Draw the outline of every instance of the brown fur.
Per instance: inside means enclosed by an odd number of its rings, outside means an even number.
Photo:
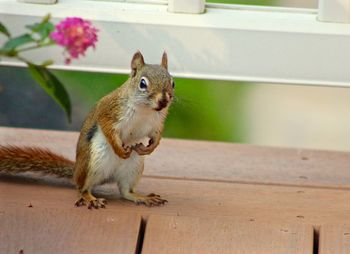
[[[121,86],[120,88],[107,95],[100,100],[97,104],[95,108],[90,112],[83,124],[80,134],[77,146],[77,150],[76,159],[77,162],[74,168],[74,180],[79,190],[82,190],[85,184],[86,178],[88,175],[90,156],[90,144],[86,138],[88,132],[96,123],[100,126],[108,141],[111,145],[114,151],[119,157],[126,158],[127,154],[122,146],[121,140],[117,138],[113,129],[112,128],[113,124],[116,120],[120,118],[119,112],[121,113],[122,104],[123,100],[121,94],[123,89]],[[113,109],[120,109],[118,110],[111,110]]]
[[[99,108],[97,116],[97,122],[101,128],[108,141],[111,145],[114,151],[119,157],[123,158],[127,158],[130,154],[130,150],[126,151],[123,147],[122,141],[120,139],[118,135],[115,135],[115,131],[113,128],[114,125],[122,115],[123,109],[124,111],[123,105],[123,101],[127,99],[126,97],[124,100],[125,94],[125,87],[121,87],[121,88],[113,92],[108,96],[102,99],[99,104]],[[114,108],[116,110],[110,110]]]

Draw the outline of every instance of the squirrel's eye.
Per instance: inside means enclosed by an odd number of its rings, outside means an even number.
[[[148,80],[146,78],[142,77],[140,82],[139,84],[139,88],[141,91],[145,91],[147,89],[148,85]]]

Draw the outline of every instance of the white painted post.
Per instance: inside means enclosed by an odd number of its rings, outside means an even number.
[[[168,5],[168,10],[169,12],[180,13],[199,14],[204,12],[205,8],[205,0],[169,0]]]
[[[329,22],[350,23],[350,0],[319,0],[318,16],[318,20],[320,21]]]

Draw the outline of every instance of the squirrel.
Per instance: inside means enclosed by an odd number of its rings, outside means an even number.
[[[121,86],[98,101],[86,118],[81,129],[76,149],[76,162],[71,161],[46,149],[31,147],[0,146],[0,172],[12,173],[29,172],[39,172],[65,178],[73,178],[78,192],[78,199],[74,204],[79,207],[85,205],[90,209],[95,208],[105,208],[107,203],[106,199],[94,197],[91,192],[93,187],[111,180],[117,182],[120,193],[123,198],[130,201],[148,206],[162,205],[168,201],[153,193],[145,196],[135,192],[135,188],[144,170],[144,156],[152,153],[159,144],[166,116],[174,95],[174,81],[168,70],[168,61],[166,52],[163,53],[161,64],[157,65],[146,64],[140,50],[134,54],[131,63],[131,74],[127,81]],[[142,144],[148,141],[147,145]]]

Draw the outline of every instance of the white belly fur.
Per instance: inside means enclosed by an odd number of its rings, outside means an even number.
[[[143,156],[139,156],[134,150],[128,159],[122,159],[115,154],[111,146],[107,140],[99,125],[94,137],[91,140],[91,161],[89,174],[93,174],[95,176],[90,178],[94,181],[92,184],[93,186],[104,182],[110,179],[112,179],[118,182],[119,188],[122,182],[130,185],[131,188],[134,185],[138,178],[139,171],[143,171]],[[121,138],[125,145],[133,145],[146,139],[150,132],[156,128],[158,129],[160,124],[162,124],[162,118],[157,113],[147,114],[150,112],[145,112],[141,110],[139,111],[134,111],[130,118],[125,119],[116,126],[121,134]]]
[[[90,169],[89,174],[93,175],[95,176],[90,178],[94,179],[93,185],[95,185],[103,182],[110,178],[115,176],[116,170],[122,162],[120,158],[115,154],[111,146],[107,141],[99,125],[98,128],[94,136],[91,140],[91,152]]]

